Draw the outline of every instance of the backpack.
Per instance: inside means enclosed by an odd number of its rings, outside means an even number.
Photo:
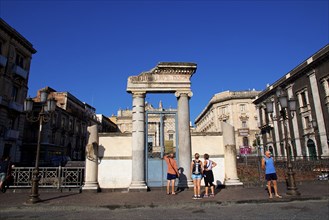
[[[196,175],[202,174],[201,173],[201,165],[200,161],[198,162],[195,160],[193,160],[193,166],[192,173]]]

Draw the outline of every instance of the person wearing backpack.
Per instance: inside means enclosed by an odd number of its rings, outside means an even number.
[[[195,199],[201,199],[200,190],[201,192],[201,181],[203,173],[203,164],[201,160],[199,158],[199,153],[195,153],[194,157],[195,157],[193,161],[191,163],[191,176],[193,181],[194,187],[194,194],[192,198]]]

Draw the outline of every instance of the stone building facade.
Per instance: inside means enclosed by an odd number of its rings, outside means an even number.
[[[165,151],[175,151],[176,141],[176,118],[175,114],[178,110],[171,108],[165,109],[162,107],[162,103],[160,100],[158,108],[154,107],[152,104],[145,102],[145,110],[147,114],[147,119],[148,125],[147,136],[148,134],[147,141],[149,151],[155,153],[160,152],[160,146],[162,143],[165,147]],[[120,109],[114,119],[118,127],[118,130],[122,133],[132,133],[132,110],[130,109],[122,110]],[[162,131],[163,129],[163,135]]]
[[[11,156],[11,160],[14,162],[19,162],[21,155],[21,149],[23,136],[25,116],[23,112],[23,103],[27,96],[29,75],[30,68],[32,57],[36,52],[32,44],[13,28],[0,18],[0,156]]]
[[[204,109],[195,120],[195,132],[219,132],[221,129],[220,122],[225,122],[231,124],[235,130],[235,136],[237,151],[243,154],[255,152],[258,150],[252,145],[257,145],[256,137],[259,133],[259,129],[257,123],[257,114],[256,107],[253,103],[253,101],[260,91],[256,91],[227,91],[215,94]]]
[[[118,127],[110,118],[105,116],[102,114],[96,114],[96,117],[99,124],[98,127],[98,131],[99,133],[110,132],[118,132]]]
[[[306,60],[293,69],[263,91],[262,91],[254,102],[257,105],[258,111],[259,126],[262,134],[262,141],[265,148],[271,151],[275,156],[286,156],[288,148],[294,157],[308,157],[315,158],[323,156],[329,156],[329,151],[328,147],[329,139],[329,53],[329,45],[326,45]],[[279,102],[280,93],[276,92],[282,90],[290,100],[296,100],[296,111],[292,111],[289,107],[283,109]],[[266,104],[269,101],[274,103],[273,108],[273,113],[269,114]],[[282,113],[287,116],[285,121]]]
[[[95,112],[96,109],[88,104],[81,101],[68,92],[59,92],[49,87],[41,89],[49,92],[48,97],[55,98],[57,106],[55,112],[52,113],[51,118],[48,122],[43,124],[41,135],[40,154],[40,165],[52,165],[52,159],[60,157],[65,159],[68,157],[72,160],[80,161],[85,160],[85,149],[88,136],[87,127],[92,123],[100,125],[101,124],[97,119]],[[25,165],[33,165],[35,159],[39,124],[34,122],[26,122],[22,151],[21,163]],[[40,89],[34,99],[33,111],[40,112],[41,108],[40,99]]]

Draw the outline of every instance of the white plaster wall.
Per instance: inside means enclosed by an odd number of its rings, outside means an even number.
[[[99,185],[101,189],[116,189],[127,188],[131,185],[132,171],[132,146],[131,142],[132,140],[131,135],[105,136],[100,135],[99,140],[99,156],[98,179]],[[224,153],[223,142],[223,138],[220,133],[210,135],[206,135],[206,133],[192,134],[191,138],[192,152],[191,162],[194,157],[194,153],[199,152],[203,161],[203,154],[207,152],[210,156],[210,159],[216,162],[217,166],[213,170],[214,174],[215,184],[223,184],[225,175]],[[202,185],[204,185],[204,181],[202,181]]]
[[[213,133],[210,135],[206,133],[193,133],[191,137],[192,152],[192,156],[191,161],[193,160],[194,156],[195,153],[199,153],[200,155],[201,160],[203,161],[203,156],[205,153],[209,154],[211,160],[212,160],[217,163],[217,166],[213,169],[215,184],[223,184],[225,176],[224,150],[223,143],[223,138],[221,134],[219,133]],[[202,185],[204,185],[204,181],[202,179]]]
[[[131,135],[125,135],[115,136],[99,136],[99,157],[98,178],[99,186],[104,189],[108,188],[112,189],[119,188],[128,188],[131,182],[132,174],[132,158]]]
[[[115,135],[109,136],[101,136],[100,134],[99,141],[99,156],[102,157],[102,156],[107,157],[131,157],[132,155],[131,135],[123,135],[113,136]]]
[[[99,166],[98,179],[100,188],[103,189],[113,189],[128,188],[131,182],[132,166],[132,161],[130,160],[102,160]]]

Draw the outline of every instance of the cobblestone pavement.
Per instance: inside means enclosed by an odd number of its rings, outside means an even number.
[[[63,207],[67,209],[74,208],[105,207],[109,209],[124,209],[144,207],[187,207],[221,205],[249,203],[261,203],[284,202],[289,202],[299,200],[325,200],[329,201],[329,181],[317,181],[299,182],[297,185],[298,191],[302,194],[299,196],[289,196],[285,194],[286,190],[286,183],[278,183],[279,192],[283,198],[277,198],[269,199],[265,186],[243,187],[234,187],[219,189],[216,190],[216,194],[214,198],[204,198],[196,200],[192,200],[193,189],[189,189],[184,191],[179,192],[175,195],[166,195],[165,188],[153,189],[147,192],[129,192],[125,191],[119,192],[98,192],[100,193],[82,191],[82,193],[75,190],[69,192],[49,191],[39,190],[41,202],[34,204],[28,204],[27,201],[29,197],[29,190],[16,190],[10,189],[5,193],[0,193],[0,211],[7,209],[27,206],[31,206],[45,208]]]

